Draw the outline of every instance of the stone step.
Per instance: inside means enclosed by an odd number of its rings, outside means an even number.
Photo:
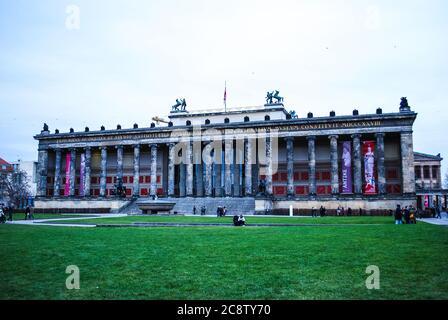
[[[201,215],[201,207],[205,206],[206,210],[205,214],[210,215],[216,214],[218,206],[224,207],[225,206],[227,210],[227,214],[232,216],[236,214],[253,215],[255,211],[255,199],[246,197],[244,198],[235,198],[231,197],[225,198],[208,198],[204,197],[202,198],[186,197],[184,198],[159,198],[162,200],[167,201],[171,201],[176,203],[171,213],[184,214],[193,214],[193,208],[196,207],[196,215]],[[138,207],[135,201],[119,212],[121,213],[132,214],[141,214],[141,211]]]

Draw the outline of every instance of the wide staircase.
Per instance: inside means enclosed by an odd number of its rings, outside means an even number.
[[[255,199],[246,197],[242,198],[202,198],[187,197],[183,198],[159,198],[159,200],[164,201],[174,202],[175,204],[174,208],[171,213],[184,214],[193,214],[193,208],[196,207],[196,215],[201,215],[201,208],[205,207],[206,211],[205,214],[210,215],[216,215],[216,211],[219,206],[223,207],[225,206],[227,210],[227,215],[243,214],[246,215],[253,215],[255,211]],[[140,214],[141,212],[136,204],[136,200],[132,200],[128,205],[120,209],[119,213],[130,214]]]

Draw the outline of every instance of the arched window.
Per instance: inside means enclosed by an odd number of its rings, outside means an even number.
[[[191,121],[189,120],[187,120],[186,123],[187,126],[191,126]]]
[[[245,116],[244,118],[244,122],[249,122],[250,120],[248,116]]]
[[[205,122],[206,125],[209,125],[210,124],[210,120],[208,119],[206,119]]]
[[[229,118],[225,118],[224,121],[224,123],[229,123],[230,122]]]
[[[265,115],[265,121],[269,121],[270,120],[270,116],[269,115]]]

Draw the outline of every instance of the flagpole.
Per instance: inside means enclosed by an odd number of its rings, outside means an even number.
[[[227,101],[226,96],[227,96],[226,89],[226,80],[225,82],[225,86],[224,99],[225,113],[227,112],[226,109],[226,99]]]

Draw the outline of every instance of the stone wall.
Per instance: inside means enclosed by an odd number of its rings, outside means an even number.
[[[344,207],[345,211],[350,207],[353,211],[353,215],[359,215],[359,209],[362,209],[362,213],[366,215],[386,215],[390,210],[394,210],[399,203],[402,207],[411,205],[415,207],[417,206],[415,197],[400,197],[396,198],[378,199],[377,198],[369,200],[363,199],[346,199],[338,200],[330,199],[308,200],[255,200],[255,214],[266,214],[267,212],[270,214],[289,214],[289,208],[292,204],[294,212],[294,215],[310,215],[313,207],[319,212],[319,207],[324,206],[327,210],[327,215],[331,215],[335,214],[336,210],[339,206]]]
[[[130,202],[129,200],[102,200],[98,199],[92,200],[65,199],[49,200],[43,200],[35,199],[35,212],[38,213],[114,213],[119,212],[119,210]]]

